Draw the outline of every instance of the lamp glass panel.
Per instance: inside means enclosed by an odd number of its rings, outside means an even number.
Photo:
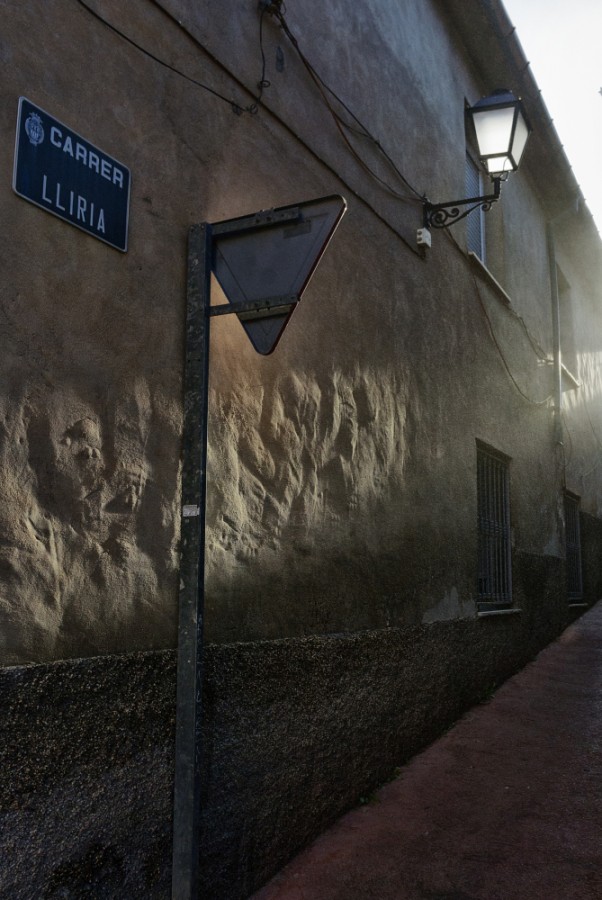
[[[496,174],[506,172],[511,172],[514,168],[508,155],[502,155],[504,156],[491,157],[483,161],[489,174]]]
[[[514,107],[497,108],[473,111],[473,118],[479,150],[479,156],[484,157],[507,153],[509,149],[514,113]]]
[[[529,130],[523,117],[519,111],[517,118],[516,126],[512,150],[512,155],[516,168],[519,165],[522,157],[529,134]]]

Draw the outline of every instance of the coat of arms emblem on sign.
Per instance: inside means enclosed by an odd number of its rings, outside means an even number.
[[[37,113],[32,113],[27,119],[25,123],[25,129],[29,139],[33,145],[39,145],[44,139],[44,130],[41,118]]]

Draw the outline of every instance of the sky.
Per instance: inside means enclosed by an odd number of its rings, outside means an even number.
[[[502,0],[509,16],[516,28],[519,39],[550,114],[587,203],[602,235],[602,96],[599,92],[602,87],[602,0]]]

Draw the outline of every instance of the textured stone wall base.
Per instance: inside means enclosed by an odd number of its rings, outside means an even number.
[[[522,556],[514,564],[524,612],[515,616],[466,620],[351,634],[208,647],[205,679],[205,774],[202,859],[205,898],[245,898],[315,835],[380,782],[529,659],[561,630],[567,620],[562,563],[555,559]],[[0,898],[10,900],[25,898],[168,898],[170,891],[171,825],[175,699],[175,653],[154,652],[0,669]]]

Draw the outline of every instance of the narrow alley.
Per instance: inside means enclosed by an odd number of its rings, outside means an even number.
[[[471,710],[450,731],[402,769],[398,778],[359,808],[343,817],[256,895],[253,900],[435,900],[596,900],[602,896],[602,601],[568,629],[531,664],[501,687],[489,702]]]

